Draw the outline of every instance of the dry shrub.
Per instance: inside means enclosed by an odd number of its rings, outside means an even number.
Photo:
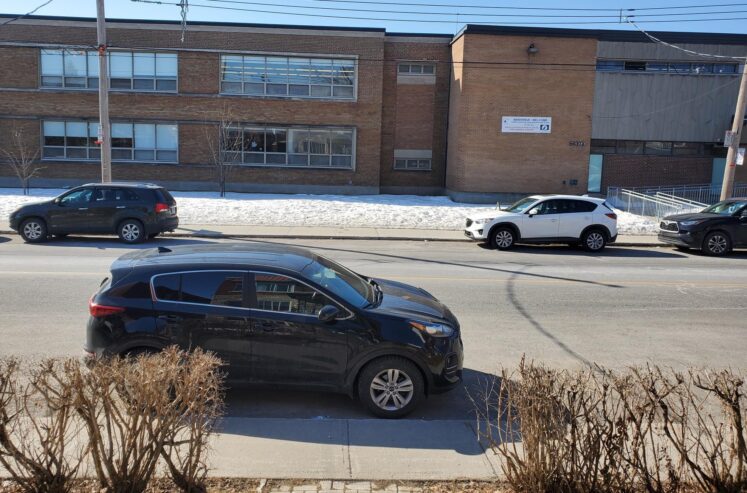
[[[167,441],[161,453],[175,484],[183,491],[189,493],[206,491],[208,440],[215,428],[218,419],[223,413],[223,378],[219,370],[221,362],[216,356],[199,350],[184,356],[187,361],[178,367],[179,371],[174,381],[173,391],[174,405],[171,410],[178,418],[174,422],[171,441]]]
[[[74,399],[78,414],[87,428],[91,457],[97,478],[102,488],[111,493],[132,493],[144,491],[155,472],[161,456],[168,458],[168,466],[181,488],[188,490],[198,489],[206,474],[205,442],[221,407],[220,378],[218,371],[219,359],[201,352],[187,354],[174,347],[157,354],[146,354],[133,358],[115,358],[96,361],[87,372],[78,365],[70,365],[67,376],[75,392]]]
[[[75,447],[75,439],[80,430],[72,403],[71,388],[60,380],[61,369],[70,362],[47,359],[24,370],[16,359],[0,359],[0,464],[21,491],[43,493],[68,493],[71,489],[86,454],[85,446]]]
[[[485,387],[479,397],[475,398],[479,433],[503,459],[503,469],[508,481],[515,490],[523,492],[627,492],[676,493],[693,489],[706,493],[746,491],[747,487],[747,448],[745,444],[745,398],[742,390],[744,377],[732,371],[693,371],[683,374],[650,366],[617,373],[601,368],[573,371],[557,370],[522,362],[515,374],[503,370],[500,378]]]

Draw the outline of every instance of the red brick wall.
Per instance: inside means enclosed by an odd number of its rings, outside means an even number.
[[[0,47],[0,83],[0,87],[13,88],[36,88],[38,85],[38,80],[39,50],[35,48],[14,48]]]
[[[612,186],[630,187],[666,185],[702,184],[711,183],[712,171],[712,157],[657,156],[614,154],[606,154],[603,159],[602,180],[602,192],[606,191],[607,187]]]
[[[385,56],[388,63],[384,66],[383,117],[381,152],[381,186],[422,187],[443,187],[446,163],[446,130],[448,119],[448,89],[450,77],[450,49],[447,43],[422,43],[395,41],[385,42]],[[432,85],[397,84],[397,61],[431,60],[436,62],[436,83]],[[394,149],[432,149],[432,171],[412,171],[394,170]]]

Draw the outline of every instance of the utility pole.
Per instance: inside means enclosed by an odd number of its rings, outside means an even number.
[[[744,123],[745,107],[745,94],[747,87],[747,58],[743,65],[743,69],[740,86],[731,133],[732,140],[729,145],[723,179],[722,189],[720,199],[725,200],[731,197],[733,192],[734,178],[736,166],[736,162],[741,139],[741,131]]]
[[[111,129],[109,119],[108,93],[109,87],[108,56],[107,49],[105,15],[104,6],[104,0],[96,0],[97,8],[97,37],[99,60],[99,126],[100,128],[98,140],[101,146],[100,150],[101,158],[101,179],[102,183],[108,183],[112,181],[111,164]]]

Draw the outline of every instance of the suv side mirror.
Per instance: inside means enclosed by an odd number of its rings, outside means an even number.
[[[532,209],[527,214],[531,217],[535,215],[539,214],[539,209],[540,208],[536,207]]]
[[[61,203],[61,199],[58,197],[53,200],[53,203],[59,205]]]
[[[336,306],[330,305],[326,305],[320,309],[318,315],[318,319],[322,322],[326,323],[330,323],[336,320],[340,313],[340,310]]]

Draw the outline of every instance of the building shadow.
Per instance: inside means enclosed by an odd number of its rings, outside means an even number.
[[[113,237],[95,236],[67,236],[63,238],[54,238],[45,242],[32,244],[33,246],[46,248],[55,247],[93,248],[101,250],[114,249],[120,249],[141,250],[165,247],[191,245],[210,244],[216,242],[205,239],[174,237],[167,236],[154,238],[144,242],[135,244],[127,244]]]

